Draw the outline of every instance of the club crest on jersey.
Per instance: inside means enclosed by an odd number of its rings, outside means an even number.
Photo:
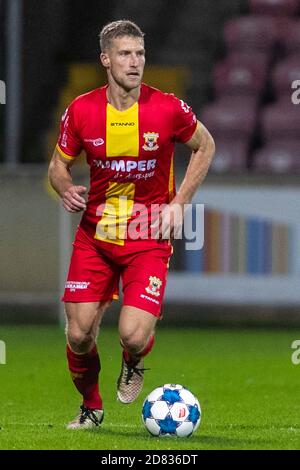
[[[147,151],[153,151],[158,149],[160,147],[157,145],[157,141],[159,137],[159,134],[154,132],[146,132],[148,133],[144,133],[143,136],[145,140],[145,142],[143,146],[143,149]]]
[[[157,297],[160,296],[160,288],[162,284],[162,282],[159,278],[154,276],[150,276],[149,279],[150,282],[149,283],[148,287],[145,288],[146,292],[153,295]]]

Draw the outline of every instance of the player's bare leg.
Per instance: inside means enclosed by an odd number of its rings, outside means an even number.
[[[69,368],[74,385],[81,394],[83,398],[83,402],[80,408],[81,410],[78,416],[68,425],[68,429],[74,429],[89,428],[99,426],[103,420],[104,414],[101,396],[99,392],[98,379],[101,366],[96,344],[99,328],[104,312],[111,302],[101,302],[75,303],[67,302],[65,305],[66,309],[67,323],[66,327],[67,345],[67,355]]]
[[[120,316],[119,323],[120,342],[123,349],[121,372],[118,380],[117,399],[123,403],[131,403],[137,398],[141,391],[143,386],[144,364],[143,358],[151,351],[154,341],[154,331],[157,318],[150,313],[135,307],[127,306],[123,306]]]

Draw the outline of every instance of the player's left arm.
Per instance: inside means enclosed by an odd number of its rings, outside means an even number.
[[[196,129],[191,139],[186,142],[186,144],[192,151],[190,161],[183,180],[177,194],[170,204],[176,203],[182,205],[190,203],[194,194],[205,178],[215,153],[215,144],[211,135],[204,125],[198,121]]]
[[[176,237],[177,233],[180,233],[183,221],[185,205],[190,203],[194,194],[205,178],[209,168],[215,152],[215,146],[214,141],[211,135],[204,125],[198,121],[196,129],[190,140],[184,143],[193,151],[183,180],[177,194],[167,207],[162,212],[160,218],[160,222],[158,226],[160,229],[161,238],[166,239]]]

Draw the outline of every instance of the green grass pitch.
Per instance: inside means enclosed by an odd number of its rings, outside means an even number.
[[[0,328],[0,339],[6,342],[7,365],[0,365],[0,449],[89,449],[130,450],[137,449],[150,450],[255,449],[300,449],[300,367],[291,363],[291,344],[296,339],[300,339],[300,331],[217,329],[158,328],[156,345],[146,364],[151,370],[146,373],[145,387],[137,402],[130,405],[122,405],[116,401],[116,382],[120,365],[120,350],[116,328],[104,327],[100,335],[98,343],[102,356],[101,388],[105,407],[105,418],[101,428],[90,431],[66,431],[65,424],[76,415],[81,399],[72,385],[66,367],[64,336],[62,329],[54,327],[4,327]],[[141,419],[141,409],[143,400],[150,391],[165,383],[181,383],[191,390],[198,398],[202,406],[203,415],[201,425],[195,434],[188,438],[152,438],[144,428]]]

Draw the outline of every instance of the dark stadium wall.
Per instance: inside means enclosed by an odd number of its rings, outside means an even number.
[[[100,27],[108,21],[124,18],[129,18],[137,22],[146,33],[148,63],[176,63],[192,67],[194,76],[189,98],[195,107],[206,101],[209,91],[209,74],[213,62],[220,49],[220,36],[223,22],[229,17],[243,12],[247,7],[247,0],[225,0],[221,2],[213,2],[206,0],[178,0],[175,6],[173,1],[146,0],[142,2],[119,0],[89,0],[87,8],[86,3],[69,0],[48,0],[41,2],[37,0],[25,0],[24,5],[23,34],[23,144],[22,162],[40,162],[46,159],[43,153],[45,133],[51,124],[52,113],[60,90],[66,80],[66,68],[70,62],[79,61],[96,62],[98,55],[98,35]]]
[[[5,64],[4,43],[4,38],[5,12],[4,3],[0,1],[0,80],[5,80]],[[3,153],[4,147],[4,112],[5,110],[4,105],[0,105],[0,163],[2,162],[4,157]]]
[[[25,151],[22,156],[22,161],[42,161],[40,142],[42,138],[41,132],[47,123],[51,104],[55,97],[62,78],[64,68],[63,64],[58,60],[61,46],[67,39],[67,31],[66,27],[67,17],[67,2],[56,0],[47,1],[42,3],[35,0],[27,0],[24,4],[23,27],[23,130],[23,147]]]

